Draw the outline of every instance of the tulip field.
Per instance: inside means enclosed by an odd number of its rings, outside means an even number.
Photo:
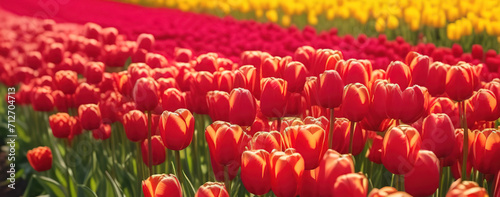
[[[113,197],[372,197],[398,196],[435,197],[500,197],[500,53],[500,19],[496,14],[500,6],[499,1],[405,1],[383,0],[326,1],[312,0],[279,1],[273,0],[208,1],[158,0],[57,0],[39,1],[0,1],[0,196]]]

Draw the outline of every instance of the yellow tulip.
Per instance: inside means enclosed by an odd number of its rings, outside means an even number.
[[[286,27],[290,26],[291,22],[291,17],[288,15],[283,15],[281,19],[281,21],[282,25]]]
[[[315,13],[313,12],[309,12],[307,18],[309,24],[312,25],[317,25],[318,21],[318,19]]]
[[[390,15],[387,20],[387,28],[390,29],[396,29],[399,25],[399,21],[397,17],[393,15]]]
[[[270,22],[276,23],[278,19],[278,14],[276,10],[269,10],[266,12],[266,16],[267,20],[272,21]]]
[[[376,31],[380,33],[383,33],[384,32],[386,27],[386,23],[384,19],[383,18],[379,18],[376,20],[375,27]]]

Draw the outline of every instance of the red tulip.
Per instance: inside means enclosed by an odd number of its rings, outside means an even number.
[[[81,83],[76,89],[74,97],[75,97],[75,103],[77,106],[85,104],[97,104],[99,100],[99,96],[97,88],[93,85],[91,85],[87,83]]]
[[[176,63],[177,62],[189,62],[191,60],[192,56],[192,51],[188,49],[182,48],[175,48],[174,53]]]
[[[228,191],[227,193],[224,183],[212,182],[208,182],[199,187],[195,195],[195,197],[229,197]]]
[[[448,191],[446,195],[448,197],[452,197],[471,196],[484,197],[488,196],[488,192],[483,188],[479,186],[476,182],[470,181],[463,181],[460,179],[458,179],[454,182],[453,182]]]
[[[33,169],[39,172],[50,170],[52,166],[53,159],[52,152],[50,148],[45,146],[41,146],[36,148],[35,148],[28,151],[26,156],[29,162]]]
[[[313,90],[313,92],[316,92],[317,98],[317,103],[323,107],[332,109],[338,107],[342,104],[342,97],[344,89],[344,84],[340,76],[337,71],[333,70],[328,70],[320,74],[318,83],[317,84],[317,90]]]
[[[176,81],[175,78],[172,77],[166,78],[161,77],[157,79],[157,82],[159,86],[159,92],[162,93],[168,89],[170,88],[179,89],[179,86]]]
[[[404,178],[405,191],[414,196],[429,196],[433,194],[439,186],[440,176],[440,167],[439,160],[433,152],[424,150],[420,150],[413,169],[406,174]]]
[[[274,194],[278,197],[293,197],[300,193],[301,186],[301,182],[302,176],[304,172],[304,160],[300,154],[296,153],[294,149],[288,149],[284,152],[278,151],[273,151],[270,155],[270,165],[271,187]]]
[[[152,165],[158,165],[162,164],[165,160],[166,158],[166,154],[165,147],[160,136],[156,135],[153,135],[151,139],[152,145],[151,143],[152,153]],[[143,161],[146,166],[149,166],[148,151],[149,142],[146,138],[141,144],[142,161]]]
[[[302,186],[299,197],[300,196],[317,197],[319,197],[319,192],[317,188],[318,188],[317,176],[318,168],[311,170],[305,170],[302,177],[302,183],[301,181]]]
[[[196,60],[196,66],[194,67],[196,71],[206,71],[212,73],[213,73],[219,69],[219,64],[218,66],[217,61],[218,55],[215,53],[207,53],[199,56],[198,57]]]
[[[101,82],[103,78],[103,76],[105,65],[101,62],[88,62],[86,66],[85,75],[84,75],[87,81],[87,83],[92,84],[97,84]]]
[[[387,78],[389,83],[394,83],[399,85],[402,90],[404,90],[410,85],[412,78],[410,69],[407,65],[402,62],[398,61],[395,61],[390,64],[387,68]]]
[[[473,149],[472,154],[474,159],[473,160],[474,167],[481,172],[485,174],[493,174],[497,173],[500,169],[500,164],[496,162],[496,158],[500,153],[500,133],[493,129],[486,129],[481,132],[478,132],[473,143],[472,147]]]
[[[193,80],[190,87],[190,91],[198,94],[203,95],[208,92],[214,90],[214,77],[212,73],[204,71],[202,71],[194,73]]]
[[[212,120],[215,121],[219,120],[222,121],[229,121],[229,113],[230,107],[229,94],[223,91],[219,91],[215,90],[217,91],[210,91],[207,93],[206,100],[208,106],[209,114]]]
[[[416,57],[409,63],[406,64],[411,68],[412,74],[412,80],[411,85],[427,86],[426,85],[428,79],[429,71],[430,60],[431,61],[429,57],[424,55],[420,55]]]
[[[289,63],[284,67],[283,74],[283,80],[284,78],[287,83],[288,84],[287,89],[290,92],[298,92],[296,93],[302,92],[306,79],[308,72],[304,65],[303,64],[299,62],[294,61]]]
[[[224,166],[228,165],[234,161],[240,161],[241,157],[243,137],[243,130],[237,125],[232,125],[226,122],[216,121],[206,128],[205,132],[205,136],[210,149],[210,153],[211,157],[215,159],[216,162]]]
[[[371,161],[378,164],[382,164],[381,156],[383,140],[382,136],[376,135],[373,137],[373,141],[372,145],[365,156]]]
[[[370,103],[370,96],[368,90],[364,85],[359,83],[349,84],[344,90],[343,94],[343,98],[342,112],[345,117],[351,121],[358,122],[362,120],[367,114],[369,109]]]
[[[388,95],[386,103],[387,107],[387,114],[390,118],[395,119],[399,119],[405,123],[410,124],[418,120],[424,113],[428,105],[428,100],[426,94],[425,89],[420,87],[416,85],[408,88],[401,92],[399,85],[395,84],[387,84],[388,91]]]
[[[316,168],[318,166],[324,152],[325,146],[325,133],[324,129],[319,126],[315,125],[305,125],[303,126],[291,126],[286,128],[282,134],[284,141],[285,146],[289,148],[294,148],[298,153],[302,155],[305,163],[305,169],[308,170]]]
[[[150,176],[147,180],[142,181],[142,185],[143,191],[145,197],[182,197],[182,188],[176,176],[171,174],[168,175],[164,174],[158,174]]]
[[[422,150],[427,150],[431,151],[439,158],[444,158],[450,155],[456,147],[455,130],[450,118],[445,114],[440,113],[438,114],[431,114],[424,119],[421,135],[422,142],[421,147]]]
[[[376,117],[378,117],[384,119],[387,117],[387,104],[386,102],[389,95],[388,86],[388,82],[385,80],[378,80],[373,83],[371,91],[371,99],[370,112]]]
[[[146,139],[148,134],[147,119],[146,115],[142,112],[138,110],[131,110],[123,116],[123,120],[122,124],[123,124],[126,135],[129,140],[133,142],[138,142],[143,140]]]
[[[318,104],[317,90],[318,84],[317,86],[318,82],[317,77],[313,76],[311,76],[306,78],[306,82],[305,82],[303,94],[306,100],[306,108],[310,108],[313,106],[317,106]]]
[[[340,196],[361,197],[366,197],[368,192],[368,181],[366,177],[361,173],[352,173],[348,174],[340,175],[337,179],[334,185],[333,190],[333,194],[336,196]]]
[[[409,126],[401,126],[397,127],[394,127],[390,130],[386,132],[383,142],[382,153],[381,157],[383,165],[393,174],[405,174],[409,172],[413,167],[418,156],[418,152],[420,148],[421,142],[420,136],[418,132],[413,128]]]
[[[63,70],[56,72],[56,73],[54,77],[55,86],[65,94],[72,94],[75,92],[76,88],[78,85],[78,77],[76,72],[67,70]]]
[[[293,60],[301,62],[308,70],[309,68],[310,70],[312,61],[314,58],[316,51],[313,47],[309,46],[301,46],[296,49],[293,56]]]
[[[133,96],[134,100],[137,105],[138,110],[145,111],[149,111],[153,110],[158,106],[159,100],[159,96],[158,92],[159,90],[159,86],[157,82],[152,78],[140,78],[135,84],[133,91]]]
[[[51,90],[49,87],[43,86],[45,87],[36,87],[32,89],[32,93],[30,98],[32,106],[35,111],[52,111],[54,107],[54,99],[52,95],[51,94]]]
[[[448,70],[450,70],[450,65],[439,62],[434,62],[430,65],[427,80],[425,86],[428,88],[429,92],[432,96],[437,96],[442,94],[445,93],[446,87],[446,78]]]
[[[111,137],[111,125],[107,124],[101,124],[101,126],[97,129],[93,129],[92,132],[93,138],[97,140],[97,139],[104,140],[109,139],[107,138]]]
[[[443,158],[440,162],[442,167],[447,166],[452,166],[457,163],[457,160],[461,154],[463,142],[463,130],[459,129],[455,129],[454,135],[455,141],[453,150],[447,157]]]
[[[457,101],[462,101],[467,99],[471,97],[474,89],[472,68],[469,64],[463,63],[464,64],[459,64],[450,68],[447,73],[446,78],[446,85],[445,89],[447,94],[450,99]]]
[[[458,108],[452,100],[446,97],[437,97],[432,100],[429,105],[427,112],[428,114],[435,113],[444,113],[448,115],[452,122],[452,123],[455,127],[456,128],[460,127],[459,121]]]
[[[218,71],[214,72],[214,85],[216,90],[224,91],[226,92],[230,92],[233,88],[234,81],[235,75],[233,72],[226,70],[222,71]]]
[[[66,138],[70,135],[72,126],[70,115],[66,113],[56,113],[58,114],[54,114],[49,117],[49,122],[53,135],[57,138]]]
[[[368,197],[412,197],[408,193],[399,191],[396,189],[392,187],[387,186],[380,189],[374,188],[368,195]]]
[[[236,124],[242,126],[251,126],[255,120],[256,112],[257,105],[255,99],[249,90],[240,88],[236,88],[231,91],[229,98],[229,119],[232,124]],[[219,110],[224,110],[222,109],[216,109]]]
[[[186,108],[185,94],[175,88],[168,88],[163,92],[162,97],[162,106],[163,110],[170,111],[174,111],[181,108]]]
[[[235,72],[235,76],[233,88],[243,88],[248,90],[253,93],[255,93],[256,85],[257,81],[256,80],[256,68],[250,65],[245,65],[236,70]]]
[[[146,53],[145,59],[145,63],[150,66],[150,67],[154,69],[158,68],[162,68],[167,67],[168,63],[168,61],[163,55],[152,53]]]
[[[280,63],[280,61],[283,59],[280,57],[275,56],[273,57],[264,58],[260,68],[261,76],[262,78],[273,77],[281,78],[282,73],[283,69],[284,69]]]
[[[340,76],[342,76],[344,83],[345,84],[356,83],[360,83],[366,86],[368,85],[369,78],[372,70],[371,69],[371,64],[368,62],[363,61],[359,60],[350,59],[343,64],[345,64],[344,68],[340,71],[338,66],[342,67],[342,63],[338,63],[337,66],[336,70],[339,71]]]
[[[101,114],[99,108],[96,104],[86,104],[84,105],[80,105],[78,109],[79,118],[81,122],[82,128],[86,130],[91,130],[100,128],[101,122]]]
[[[333,147],[332,149],[337,151],[340,153],[345,154],[349,153],[350,134],[351,128],[350,122],[344,118],[336,118],[333,131],[333,144],[332,142]],[[365,131],[361,127],[357,126],[354,131],[353,138],[353,142],[352,147],[353,145],[352,155],[356,155],[360,154],[363,150],[365,145],[366,139]]]
[[[354,173],[354,166],[353,161],[351,156],[347,155],[342,155],[337,152],[333,150],[329,149],[324,155],[319,166],[317,170],[318,176],[317,176],[319,196],[330,196],[334,195],[333,193],[332,186],[334,186],[337,181],[338,177],[345,174]]]
[[[104,96],[106,98],[102,98],[98,105],[100,110],[103,121],[104,122],[108,123],[112,123],[116,122],[121,118],[119,117],[118,116],[118,109],[119,107],[122,103],[123,96],[120,94],[116,92],[112,91],[108,91]]]
[[[498,106],[497,99],[493,92],[487,89],[481,89],[475,93],[470,100],[473,107],[473,111],[472,116],[473,116],[475,120],[484,121],[493,121],[497,120],[500,116],[500,114],[498,110]]]
[[[282,140],[282,136],[279,132],[275,131],[271,131],[269,132],[259,132],[255,133],[249,143],[249,146],[250,150],[257,150],[262,149],[268,151],[266,152],[271,152],[275,149],[281,152],[283,144]]]
[[[143,63],[134,63],[130,64],[127,70],[130,77],[130,81],[132,85],[135,85],[140,78],[145,78],[152,77],[154,76],[154,72],[147,64]]]
[[[266,78],[262,79],[261,84],[261,88],[262,90],[260,100],[260,107],[261,111],[265,116],[270,117],[283,117],[285,113],[286,101],[288,96],[287,93],[287,82],[282,79],[276,78]]]
[[[144,49],[148,51],[151,51],[155,42],[155,38],[153,35],[149,34],[141,33],[137,38],[137,49]]]
[[[255,195],[262,195],[268,193],[271,188],[271,183],[269,165],[270,165],[269,158],[269,153],[265,150],[259,150],[244,151],[242,155],[241,162],[241,180],[247,191]]]
[[[195,121],[193,116],[189,110],[185,109],[179,109],[174,112],[167,111],[163,112],[160,118],[159,124],[159,128],[163,142],[166,148],[173,150],[182,150],[186,148],[191,142],[193,137]]]
[[[343,55],[341,51],[329,49],[318,49],[317,51],[316,49],[316,54],[313,54],[312,60],[314,60],[311,65],[308,66],[310,67],[305,66],[310,70],[311,70],[312,75],[317,76],[326,70],[336,69],[335,67],[339,61],[343,61]]]

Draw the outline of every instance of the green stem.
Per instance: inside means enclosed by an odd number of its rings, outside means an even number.
[[[154,172],[153,173],[152,164],[152,142],[151,137],[152,139],[152,133],[151,128],[152,122],[151,111],[147,111],[148,121],[148,161],[149,175],[152,176]]]
[[[353,139],[356,123],[357,122],[351,121],[350,124],[351,124],[350,127],[350,133],[349,148],[349,153],[351,153],[352,155],[353,151]]]
[[[177,164],[176,168],[176,171],[177,177],[181,185],[182,185],[182,168],[180,155],[180,151],[178,150],[176,150],[175,152],[176,166]]]
[[[231,182],[229,178],[228,166],[226,166],[228,165],[224,166],[224,181],[227,192],[230,193],[231,191]]]
[[[443,195],[444,183],[445,176],[442,165],[443,159],[440,159],[440,183],[438,188],[439,188],[437,192],[438,196],[442,196]]]
[[[331,149],[333,149],[333,130],[335,122],[334,115],[334,110],[332,107],[330,110],[330,125],[329,130],[328,143],[329,143],[328,147]]]
[[[69,150],[70,146],[69,145],[70,143],[68,139],[67,142],[68,146],[67,146],[65,154],[66,166],[66,176],[67,188],[68,196],[71,197],[72,197],[70,181],[70,177],[69,160]]]
[[[461,113],[461,121],[462,125],[461,125],[464,130],[463,148],[462,149],[463,154],[461,170],[462,174],[462,181],[468,180],[467,173],[467,167],[468,147],[468,131],[466,114],[465,103],[466,102],[463,101],[459,102],[459,106],[461,106],[461,109],[459,109]]]
[[[136,162],[137,172],[137,176],[138,184],[139,188],[137,196],[139,196],[141,195],[142,187],[143,174],[142,163],[141,165],[142,161],[141,147],[140,142],[137,142],[137,146],[136,150],[137,154]]]
[[[115,142],[113,135],[111,135],[110,142],[111,140],[111,144],[112,154],[111,152],[112,160],[112,177],[115,178],[116,178],[116,172],[115,168],[116,160],[115,153],[116,155],[115,146]]]

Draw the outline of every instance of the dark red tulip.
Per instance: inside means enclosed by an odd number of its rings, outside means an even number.
[[[270,160],[269,158],[270,165],[271,187],[274,194],[278,197],[289,197],[296,196],[300,192],[301,186],[301,182],[302,176],[304,172],[304,160],[300,154],[293,149],[288,149],[284,152],[274,150],[270,155]]]
[[[151,51],[153,48],[154,42],[155,44],[155,39],[153,35],[149,34],[148,34],[142,33],[144,34],[140,34],[137,39],[137,49],[144,49],[148,51]]]
[[[152,165],[157,165],[161,164],[165,161],[166,157],[166,154],[165,147],[160,136],[156,135],[153,135],[151,139],[152,145],[151,143],[152,155]],[[148,139],[145,139],[141,144],[141,146],[142,160],[146,166],[149,166],[148,152],[148,148],[149,144]]]
[[[431,114],[424,119],[421,135],[422,142],[421,147],[422,150],[427,150],[431,151],[439,158],[444,158],[450,155],[456,147],[455,130],[450,118],[446,114],[441,113],[437,114]]]
[[[118,109],[119,107],[122,103],[122,95],[116,92],[108,91],[101,100],[98,105],[100,110],[102,119],[103,119],[103,122],[108,123],[112,123],[116,122],[121,118],[119,117],[118,116]]]
[[[62,70],[55,73],[54,80],[56,87],[60,90],[65,94],[73,94],[75,91],[78,85],[78,77],[76,72],[67,70]]]
[[[370,96],[368,90],[364,85],[359,83],[349,84],[344,90],[343,95],[343,99],[342,112],[345,117],[351,121],[358,122],[362,120],[367,114],[369,110],[370,102]]]
[[[159,90],[159,86],[157,82],[152,78],[141,78],[135,83],[133,91],[133,97],[138,109],[138,110],[145,111],[150,111],[154,109],[158,106],[159,100],[159,96],[158,92]]]
[[[168,63],[168,61],[163,55],[152,53],[147,53],[145,57],[145,63],[152,68],[162,68],[167,67]]]
[[[466,63],[462,63],[464,64],[459,64],[450,68],[447,73],[446,78],[446,84],[445,89],[447,94],[450,99],[457,101],[462,101],[467,99],[471,97],[474,89],[473,78],[474,78],[472,69],[470,65]]]
[[[318,178],[317,176],[319,196],[332,196],[333,192],[332,185],[334,186],[336,182],[338,177],[345,174],[354,173],[354,166],[353,161],[351,156],[347,155],[342,155],[337,152],[333,150],[329,149],[324,155],[319,166],[317,170]]]
[[[269,153],[265,150],[248,150],[243,152],[241,160],[241,179],[244,186],[246,190],[255,195],[263,195],[269,192],[271,188],[270,167],[269,157]]]
[[[402,90],[405,90],[410,84],[412,80],[411,72],[409,67],[405,64],[404,63],[399,61],[395,61],[390,64],[387,69],[387,79],[389,83],[394,83],[399,85]]]
[[[236,124],[242,126],[251,126],[255,119],[256,115],[256,111],[257,105],[255,99],[249,90],[240,88],[236,88],[231,91],[229,98],[229,119],[232,124]],[[221,107],[215,110],[223,110]]]
[[[81,122],[82,126],[83,129],[87,130],[91,130],[100,128],[102,120],[101,119],[101,114],[99,108],[96,104],[86,104],[84,105],[80,105],[78,109],[79,118]]]
[[[192,56],[192,51],[188,49],[182,48],[175,48],[174,53],[176,63],[177,62],[189,62],[191,60]]]
[[[289,63],[284,67],[283,72],[283,79],[288,82],[286,83],[288,84],[287,89],[290,92],[298,92],[296,93],[302,92],[306,79],[308,72],[304,65],[303,64],[299,62],[294,61]]]
[[[109,139],[107,138],[111,137],[111,125],[107,124],[101,124],[101,126],[97,129],[93,129],[92,132],[93,138],[97,140],[97,139],[104,140]]]
[[[472,44],[472,49],[471,54],[473,58],[479,60],[483,60],[484,58],[484,51],[482,46],[478,44],[474,44],[473,46]]]
[[[138,110],[131,110],[123,116],[123,120],[122,123],[124,127],[125,132],[128,139],[133,142],[139,142],[147,138],[148,132],[147,122],[147,118],[145,114],[142,112]]]
[[[315,90],[317,97],[317,101],[319,105],[323,107],[332,109],[338,107],[342,104],[342,97],[344,89],[344,84],[340,76],[337,71],[333,70],[328,70],[319,75],[319,79],[317,83],[317,90]]]
[[[405,174],[409,172],[413,167],[418,156],[418,152],[420,148],[421,142],[420,136],[417,130],[409,126],[401,126],[397,127],[394,127],[390,130],[386,132],[383,142],[382,153],[381,158],[384,165],[391,173],[396,174]]]
[[[158,174],[150,176],[147,180],[142,181],[142,186],[143,192],[145,197],[182,197],[182,188],[176,176],[171,174],[168,175],[164,174]]]
[[[162,97],[162,106],[163,110],[170,111],[174,111],[181,108],[186,108],[186,105],[185,94],[179,90],[175,88],[168,88],[163,92]]]
[[[414,166],[412,170],[405,174],[404,179],[405,191],[414,196],[430,196],[436,191],[439,186],[440,174],[440,165],[439,160],[433,152],[424,150],[418,152],[418,156]]]
[[[287,91],[287,83],[284,79],[274,78],[270,78],[266,78],[262,79],[261,84],[261,89],[262,89],[260,101],[260,108],[262,113],[267,117],[283,117],[285,113],[286,101],[288,96]]]
[[[366,197],[368,192],[368,179],[361,173],[352,173],[348,174],[340,175],[337,179],[334,185],[333,190],[333,194],[336,196],[340,196],[361,197]]]
[[[51,128],[53,136],[57,138],[66,138],[70,135],[72,127],[72,122],[69,114],[65,113],[56,113],[58,114],[54,114],[49,117],[49,124]]]
[[[305,169],[308,170],[316,168],[318,166],[324,152],[325,146],[325,133],[324,129],[319,126],[315,125],[306,125],[302,126],[291,126],[286,128],[282,134],[284,139],[284,143],[287,148],[294,148],[297,152],[301,154],[304,160],[305,164]]]
[[[50,148],[45,146],[41,146],[30,150],[28,151],[26,156],[29,162],[33,169],[39,172],[50,170],[52,167],[52,158],[53,160],[52,152]]]
[[[189,110],[185,109],[179,109],[174,112],[165,111],[162,114],[159,121],[159,129],[162,137],[163,143],[165,147],[171,150],[182,150],[186,148],[191,142],[193,137],[195,121],[193,116]]]
[[[213,182],[206,182],[208,183],[204,183],[197,191],[195,195],[195,197],[229,197],[229,193],[227,192],[224,184],[223,183]]]

